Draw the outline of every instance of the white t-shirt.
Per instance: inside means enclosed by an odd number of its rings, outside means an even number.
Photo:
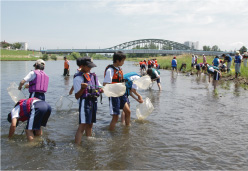
[[[103,83],[112,83],[112,79],[114,74],[114,69],[110,67],[110,68],[107,69],[104,79]],[[120,70],[120,68],[118,67],[114,67],[117,69],[115,70]]]
[[[31,71],[31,73],[30,71],[26,77],[24,77],[24,79],[27,83],[28,82],[29,82],[35,79],[36,77],[36,75],[34,71]]]
[[[19,118],[20,109],[20,105],[17,105],[16,107],[12,109],[11,113],[12,119],[15,118]],[[34,108],[34,103],[38,101],[42,101],[39,99],[35,99],[37,100],[33,100],[31,110],[35,109]]]
[[[195,62],[195,56],[193,56],[192,59],[192,64],[196,63]]]
[[[131,80],[133,81],[139,79],[141,77],[137,75],[133,75],[135,76],[131,76],[130,79]],[[137,85],[133,83],[132,86],[133,89],[138,90],[138,89]]]

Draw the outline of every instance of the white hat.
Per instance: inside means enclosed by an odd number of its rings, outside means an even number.
[[[41,59],[38,59],[33,66],[35,66],[39,64],[41,64],[45,65],[45,61]]]

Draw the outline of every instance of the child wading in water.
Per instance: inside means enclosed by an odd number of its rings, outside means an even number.
[[[126,126],[129,126],[130,124],[130,116],[131,112],[128,104],[128,100],[126,95],[124,94],[123,96],[117,97],[109,97],[109,101],[110,115],[112,115],[112,119],[110,123],[110,127],[109,128],[111,131],[115,129],[115,126],[118,120],[120,113],[120,108],[121,110],[122,108],[125,113],[125,122]],[[115,52],[113,56],[113,63],[112,65],[108,65],[105,70],[104,77],[103,85],[116,83],[123,82],[123,73],[121,68],[119,67],[123,65],[126,58],[126,56],[123,52],[119,51],[117,52]]]
[[[81,65],[81,69],[79,73],[75,75],[75,77],[73,81],[73,85],[76,99],[80,99],[79,102],[79,126],[75,136],[75,142],[76,144],[80,144],[84,131],[86,132],[86,136],[91,136],[92,134],[92,129],[93,125],[96,121],[97,103],[97,97],[99,97],[100,93],[102,90],[99,88],[100,84],[97,77],[95,73],[90,73],[91,68],[96,67],[96,66],[91,60],[91,58],[87,57],[83,57],[85,58],[82,58],[80,63]]]

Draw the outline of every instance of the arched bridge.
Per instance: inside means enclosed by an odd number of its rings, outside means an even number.
[[[123,43],[106,49],[118,50],[121,49],[137,49],[137,45],[138,47],[139,45],[140,49],[149,49],[166,50],[190,50],[190,47],[180,43],[172,41],[160,39],[139,39],[141,40],[136,40],[128,42]],[[150,47],[153,46],[153,48]]]
[[[52,49],[42,50],[40,51],[44,54],[69,54],[73,52],[84,53],[113,53],[116,51],[123,51],[124,53],[131,54],[169,54],[173,55],[188,54],[194,54],[199,55],[203,54],[208,55],[219,55],[223,53],[224,52],[209,51],[205,51],[193,50],[189,47],[183,44],[176,42],[167,40],[159,39],[139,39],[141,40],[136,40],[128,42],[123,43],[109,48],[103,49]]]

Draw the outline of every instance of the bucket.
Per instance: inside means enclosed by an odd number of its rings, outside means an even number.
[[[56,110],[59,111],[69,111],[71,108],[73,103],[74,102],[67,97],[69,96],[61,96],[57,102],[56,101],[55,107],[56,105]]]
[[[145,75],[147,76],[140,77],[139,79],[133,81],[133,83],[137,85],[138,88],[143,89],[145,90],[149,88],[152,83],[151,79],[149,75]]]
[[[126,93],[126,88],[125,83],[117,83],[113,84],[107,84],[103,87],[104,93],[107,97],[119,97],[123,95],[124,95],[125,91]]]
[[[139,120],[143,120],[147,118],[152,112],[154,109],[154,108],[149,98],[147,96],[143,103],[138,104],[136,107],[136,115]]]
[[[10,83],[10,85],[7,89],[8,93],[13,101],[16,103],[20,100],[22,99],[26,99],[26,98],[22,91],[17,89],[19,88],[18,87],[16,83],[15,82],[11,82],[13,83]]]

